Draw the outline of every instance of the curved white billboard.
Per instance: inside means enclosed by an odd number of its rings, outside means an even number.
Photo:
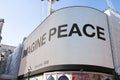
[[[19,74],[20,75],[24,74],[28,72],[29,66],[31,69],[31,71],[33,71],[44,68],[45,67],[56,65],[72,64],[76,64],[91,65],[100,66],[109,68],[113,68],[113,64],[112,57],[110,42],[109,37],[108,25],[107,20],[107,16],[102,12],[98,11],[98,10],[86,7],[69,7],[67,8],[61,9],[57,11],[56,11],[51,15],[37,28],[32,32],[24,42],[24,52],[22,56],[20,69]]]

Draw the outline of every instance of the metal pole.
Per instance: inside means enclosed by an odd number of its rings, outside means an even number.
[[[28,80],[30,80],[30,73],[32,72],[28,71]]]
[[[52,12],[52,5],[54,2],[54,0],[49,0],[48,12],[48,14],[49,16]]]
[[[32,66],[29,66],[28,71],[28,80],[30,80],[30,76],[32,68],[30,67]]]
[[[53,5],[55,1],[60,1],[58,0],[47,0],[49,1],[48,4],[48,15],[52,14],[53,8],[52,10],[52,5]],[[45,0],[40,0],[43,1]]]
[[[107,4],[110,9],[115,10],[115,9],[111,1],[112,0],[106,0]]]
[[[41,0],[41,8],[40,6],[41,12],[41,21],[43,21],[44,11],[44,7],[43,9],[44,3],[43,1],[45,0]]]

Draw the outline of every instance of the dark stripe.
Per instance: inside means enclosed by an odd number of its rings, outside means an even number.
[[[90,65],[57,65],[55,66],[51,66],[40,69],[35,71],[31,72],[30,76],[32,76],[45,73],[46,72],[59,71],[80,71],[83,70],[81,71],[95,72],[104,73],[109,74],[113,74],[114,70],[115,69],[98,66]],[[22,79],[23,77],[27,77],[28,75],[29,74],[26,74],[22,75],[18,77],[19,79],[18,80]]]

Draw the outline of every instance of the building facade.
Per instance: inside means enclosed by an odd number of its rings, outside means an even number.
[[[0,51],[0,63],[1,61],[0,69],[0,73],[4,73],[5,71],[5,66],[8,56],[13,53],[13,52],[15,48],[14,46],[4,45],[6,44],[1,44]]]
[[[7,66],[7,61],[9,57],[14,51],[15,47],[13,46],[2,44],[1,43],[0,50],[0,77],[3,73],[4,74],[8,72],[8,70],[6,70]],[[1,80],[1,76],[0,78]],[[10,64],[9,63],[9,65],[10,65]]]

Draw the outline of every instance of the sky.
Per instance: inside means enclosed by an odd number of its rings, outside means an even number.
[[[26,37],[32,33],[32,31],[49,15],[47,14],[48,8],[48,1],[46,0],[44,0],[42,3],[41,0],[0,0],[0,19],[4,19],[5,20],[2,31],[2,44],[5,44],[13,46],[17,46],[21,43],[22,43],[24,37]],[[56,10],[57,10],[64,7],[73,6],[87,6],[92,7],[98,9],[102,11],[104,11],[109,8],[108,7],[106,1],[107,0],[59,0],[58,2],[56,1],[53,6],[53,9]],[[111,0],[112,3],[115,10],[120,13],[120,0]]]

